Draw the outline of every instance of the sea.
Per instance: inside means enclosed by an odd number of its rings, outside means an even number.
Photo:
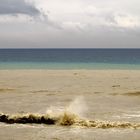
[[[0,49],[0,69],[136,69],[140,70],[140,49],[96,49],[98,48],[90,49],[92,48],[86,49],[68,49],[43,49],[45,48],[39,49],[33,49],[29,48],[31,49]]]
[[[140,76],[140,49],[85,49],[77,49],[79,48],[71,49],[47,49],[43,48],[39,49],[27,49],[0,49],[0,140],[140,140],[140,86],[139,82]]]

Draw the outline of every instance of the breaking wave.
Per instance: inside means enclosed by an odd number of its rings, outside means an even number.
[[[17,123],[24,124],[33,124],[31,123],[40,124],[54,125],[71,126],[77,126],[91,128],[104,128],[102,129],[111,128],[128,128],[139,129],[140,127],[140,123],[121,122],[113,122],[97,120],[88,120],[79,118],[78,116],[72,113],[68,112],[62,112],[64,113],[54,116],[53,116],[49,114],[18,114],[12,115],[0,113],[0,122],[11,124]]]
[[[84,99],[81,95],[76,98],[64,109],[59,108],[59,112],[57,108],[51,108],[45,111],[47,112],[43,114],[40,113],[36,114],[30,113],[26,114],[22,113],[18,114],[8,114],[0,113],[0,122],[11,124],[17,123],[22,124],[40,124],[53,125],[70,126],[74,126],[92,128],[104,128],[102,129],[111,128],[127,128],[140,129],[140,123],[122,122],[114,122],[98,120],[92,120],[84,119],[85,113],[88,109],[88,108]],[[80,116],[82,117],[79,117]]]

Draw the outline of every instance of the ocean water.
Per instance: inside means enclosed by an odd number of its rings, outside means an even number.
[[[115,140],[139,140],[140,136],[140,88],[139,83],[140,75],[140,71],[136,70],[125,70],[127,71],[119,70],[1,70],[0,73],[0,139],[3,140],[65,140],[106,140],[110,139]]]
[[[140,49],[0,49],[0,69],[140,69]]]
[[[116,140],[140,140],[140,80],[140,49],[0,49],[0,140],[109,140],[107,139]]]

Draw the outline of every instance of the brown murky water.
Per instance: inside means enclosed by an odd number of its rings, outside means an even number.
[[[107,75],[101,76],[102,72],[98,74],[98,72],[75,72],[71,71],[70,74],[60,72],[59,74],[55,72],[51,73],[42,71],[30,72],[13,72],[13,76],[10,72],[0,72],[1,79],[0,83],[0,139],[3,140],[52,140],[106,140],[110,139],[117,140],[139,140],[140,136],[140,97],[139,93],[140,89],[137,78],[140,76],[138,71],[137,76],[129,76],[130,73],[124,75],[124,72],[113,72]]]

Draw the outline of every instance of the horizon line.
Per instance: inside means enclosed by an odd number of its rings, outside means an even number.
[[[140,49],[140,48],[123,48],[125,47],[121,48],[115,48],[117,47],[113,48],[90,48],[92,47],[86,48],[77,48],[79,47],[75,48],[49,48],[51,47],[47,48],[43,47],[39,48],[35,47],[25,48],[20,47],[22,48],[15,48],[11,47],[13,48],[0,48],[1,49]]]

